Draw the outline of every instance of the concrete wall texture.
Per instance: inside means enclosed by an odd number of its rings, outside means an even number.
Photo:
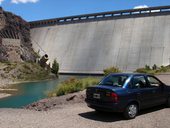
[[[33,46],[37,52],[40,48],[37,43],[44,49],[49,56],[51,62],[56,58],[60,65],[60,72],[71,73],[102,73],[103,69],[113,66],[119,67],[122,70],[126,72],[131,72],[138,68],[143,67],[147,64],[151,66],[155,64],[160,66],[163,65],[168,65],[170,62],[170,15],[159,15],[155,16],[123,18],[107,20],[103,20],[90,22],[84,22],[65,24],[60,24],[52,26],[41,27],[33,28],[31,30],[31,34]],[[41,50],[40,55],[45,55]]]

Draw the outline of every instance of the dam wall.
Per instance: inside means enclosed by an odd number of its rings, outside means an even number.
[[[156,7],[144,9],[127,10],[110,12],[90,14],[86,15],[68,17],[52,19],[37,21],[30,22],[31,30],[31,37],[33,45],[35,51],[40,51],[40,55],[48,54],[51,62],[56,58],[60,65],[60,73],[95,73],[99,74],[103,72],[103,69],[113,66],[118,67],[125,72],[131,72],[146,65],[152,66],[155,64],[159,66],[164,65],[170,65],[170,6],[166,6],[164,7]]]

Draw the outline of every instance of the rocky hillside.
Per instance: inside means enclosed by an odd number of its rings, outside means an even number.
[[[13,57],[18,59],[13,59],[13,61],[17,60],[18,61],[35,61],[36,57],[36,53],[34,52],[30,38],[30,28],[29,23],[28,23],[20,17],[12,13],[4,11],[1,7],[0,10],[0,61],[11,61]],[[11,52],[12,51],[14,52]]]

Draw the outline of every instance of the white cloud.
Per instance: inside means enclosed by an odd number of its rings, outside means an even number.
[[[146,5],[137,5],[139,6],[135,6],[134,9],[138,9],[147,8],[149,7]]]
[[[11,2],[16,4],[21,3],[35,3],[39,1],[40,0],[11,0]]]
[[[1,3],[5,0],[0,0],[0,4],[3,4]]]

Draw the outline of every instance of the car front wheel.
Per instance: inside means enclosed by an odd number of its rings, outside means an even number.
[[[131,104],[127,106],[124,112],[124,117],[127,119],[133,119],[137,116],[138,112],[138,106],[135,104]]]

